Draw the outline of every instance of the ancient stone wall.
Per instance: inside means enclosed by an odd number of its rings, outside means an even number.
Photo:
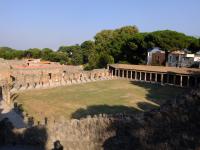
[[[69,85],[73,84],[84,83],[99,80],[111,79],[111,74],[109,74],[108,70],[104,69],[100,69],[91,71],[77,71],[71,72],[67,70],[63,69],[51,69],[43,70],[37,69],[39,70],[14,70],[11,75],[12,80],[13,84],[12,92],[16,92],[25,90],[34,89],[50,88],[52,87]]]
[[[114,120],[113,118],[109,118],[105,116],[97,116],[93,118],[88,117],[88,118],[83,119],[79,120],[74,119],[70,120],[63,119],[57,122],[52,122],[47,125],[48,139],[46,146],[49,149],[53,147],[53,143],[57,140],[59,140],[66,150],[67,149],[71,149],[75,150],[75,149],[79,150],[83,149],[88,150],[102,149],[102,148],[104,141],[113,136],[115,136],[115,131],[111,129],[107,129],[113,124]]]
[[[120,125],[125,123],[130,122],[130,117],[129,119],[122,116],[114,116],[116,117],[105,115],[98,115],[100,116],[89,117],[79,120],[74,119],[70,120],[66,120],[65,118],[61,118],[54,122],[50,122],[46,125],[37,125],[30,127],[21,129],[17,129],[5,122],[6,124],[3,130],[6,130],[6,133],[0,133],[1,137],[5,137],[5,144],[11,144],[15,143],[17,145],[27,145],[39,147],[44,147],[44,149],[51,150],[54,146],[55,141],[59,140],[60,142],[66,150],[97,150],[104,149],[104,142],[110,138],[116,136],[116,130]],[[1,121],[0,123],[0,130],[1,128]],[[2,142],[0,138],[0,143]]]
[[[7,104],[10,104],[10,86],[11,88],[10,73],[11,73],[10,70],[10,66],[5,62],[1,59],[0,62],[0,88],[1,92],[0,90],[1,95],[0,100],[4,100]]]

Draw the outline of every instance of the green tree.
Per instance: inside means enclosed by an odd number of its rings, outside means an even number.
[[[66,53],[69,58],[69,62],[70,62],[74,65],[79,65],[83,64],[83,56],[81,46],[77,45],[73,45],[71,46],[61,46],[58,51],[58,52],[62,52]]]
[[[92,41],[86,41],[82,43],[81,46],[83,57],[83,62],[84,64],[88,63],[89,59],[89,57],[93,52],[94,54],[95,48],[95,43]]]
[[[29,58],[35,58],[36,59],[41,58],[41,50],[37,48],[33,48],[26,50],[24,54],[24,57]]]
[[[73,65],[79,65],[83,64],[83,56],[81,50],[82,49],[77,48],[79,49],[73,49],[72,53],[71,54],[71,61]]]
[[[185,34],[174,31],[168,30],[165,30],[161,31],[156,31],[148,34],[145,38],[145,40],[147,43],[150,42],[154,43],[155,46],[159,47],[164,50],[166,50],[181,49],[188,48],[188,47],[190,44],[195,38],[190,36],[186,36]]]
[[[200,49],[200,39],[194,39],[190,44],[188,47],[189,50],[194,53],[198,52]]]
[[[99,56],[99,58],[97,64],[98,69],[99,68],[103,68],[107,67],[107,64],[113,64],[114,62],[114,58],[112,56],[105,53],[101,53]]]
[[[115,62],[118,62],[121,58],[122,49],[125,43],[134,36],[134,34],[138,33],[138,30],[136,26],[127,26],[114,30],[104,30],[99,33],[96,34],[95,39],[95,43],[97,52],[105,52],[109,55],[112,55],[114,58]]]
[[[44,48],[43,50],[42,48],[41,54],[41,58],[44,60],[50,60],[51,59],[50,56],[51,58],[51,53],[53,53],[53,50],[48,48]]]
[[[99,56],[99,54],[94,52],[95,53],[93,53],[89,56],[89,60],[87,65],[86,65],[84,69],[86,70],[90,70],[98,68]]]

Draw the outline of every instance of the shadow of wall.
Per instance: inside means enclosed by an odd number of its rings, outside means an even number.
[[[181,95],[190,90],[190,89],[183,88],[177,87],[166,85],[155,84],[147,83],[142,82],[130,81],[131,84],[141,87],[147,90],[148,91],[145,97],[147,99],[159,105],[161,105],[167,102],[168,101],[172,101],[176,99],[179,95]]]
[[[116,135],[107,139],[104,143],[103,146],[105,150],[131,150],[135,149],[140,150],[170,150],[179,149],[183,150],[194,149],[200,149],[200,128],[199,130],[200,118],[199,119],[200,111],[199,112],[200,105],[200,90],[192,90],[189,94],[179,97],[174,101],[169,101],[158,109],[152,110],[154,111],[145,112],[143,118],[132,118],[126,123],[124,119],[121,123],[117,119],[107,130],[115,128],[116,132]]]
[[[122,105],[116,105],[112,106],[108,105],[90,105],[92,106],[87,106],[87,108],[81,108],[77,110],[73,113],[72,112],[71,118],[74,119],[78,119],[87,118],[88,116],[92,117],[97,116],[101,114],[104,114],[113,116],[119,114],[134,115],[140,113],[141,111],[140,109],[133,107],[126,106]]]
[[[0,122],[0,148],[9,149],[14,149],[19,147],[23,145],[22,150],[23,150],[23,147],[26,147],[27,150],[30,149],[45,150],[46,148],[46,144],[48,137],[47,131],[45,127],[43,126],[35,126],[30,128],[16,129],[12,124],[7,118],[5,118],[1,121]],[[9,148],[6,147],[10,146],[9,147]]]

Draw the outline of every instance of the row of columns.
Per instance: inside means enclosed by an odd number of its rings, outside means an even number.
[[[199,86],[200,82],[200,77],[198,76],[187,75],[179,74],[167,73],[157,72],[153,72],[134,70],[116,69],[111,69],[112,76],[117,76],[117,77],[129,79],[139,81],[151,82],[163,84],[169,84],[178,86],[183,87],[195,87]]]

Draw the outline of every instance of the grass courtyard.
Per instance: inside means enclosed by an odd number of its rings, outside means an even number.
[[[64,87],[59,87],[50,89],[36,90],[32,90],[24,92],[19,93],[16,100],[23,105],[24,110],[27,112],[37,120],[41,120],[45,117],[52,118],[57,118],[61,116],[68,118],[80,118],[85,117],[90,114],[91,115],[99,114],[101,113],[112,114],[125,112],[126,113],[135,113],[145,111],[157,107],[161,104],[168,100],[173,100],[178,95],[184,92],[184,89],[173,87],[156,85],[145,83],[133,82],[126,80],[110,80],[108,81],[101,81],[82,84],[73,85]]]

